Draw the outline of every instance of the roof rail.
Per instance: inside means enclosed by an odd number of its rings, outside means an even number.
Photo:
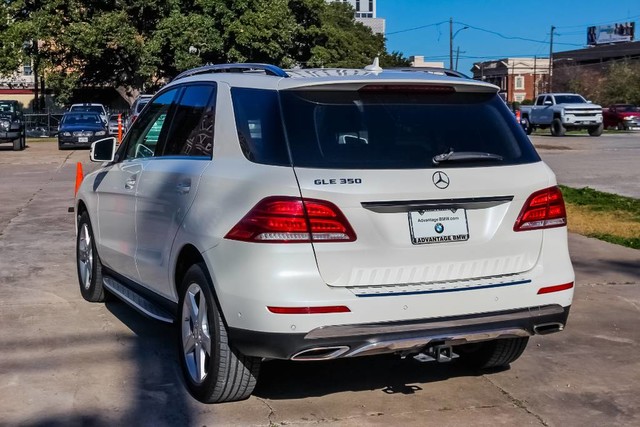
[[[278,67],[270,64],[250,63],[232,63],[230,64],[221,64],[207,65],[192,69],[183,72],[173,79],[173,81],[184,78],[200,74],[225,72],[232,73],[241,73],[249,71],[263,71],[268,75],[280,77],[290,77],[285,71]]]
[[[463,73],[455,70],[445,68],[435,67],[405,67],[403,68],[395,68],[394,70],[398,71],[413,72],[424,72],[434,74],[438,74],[453,77],[457,77],[462,78],[469,79],[469,77]]]

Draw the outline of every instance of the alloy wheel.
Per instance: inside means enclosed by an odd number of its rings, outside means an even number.
[[[196,283],[192,283],[187,289],[182,308],[181,327],[182,348],[187,369],[191,380],[196,384],[200,384],[206,379],[208,372],[209,361],[211,357],[211,338],[209,325],[207,301],[204,293],[200,286]]]
[[[81,281],[85,289],[88,290],[91,284],[93,265],[93,254],[91,236],[88,224],[84,223],[81,228],[78,245],[78,265]]]

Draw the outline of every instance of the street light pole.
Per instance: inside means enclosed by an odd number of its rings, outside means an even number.
[[[454,69],[453,58],[453,41],[456,35],[461,31],[470,28],[467,26],[463,26],[465,27],[458,29],[454,34],[453,31],[453,22],[451,17],[450,19],[450,44],[449,48],[450,52],[450,62],[449,69]],[[457,70],[457,66],[456,64],[456,68]]]
[[[450,22],[449,20],[450,28],[450,47],[449,51],[450,55],[450,64],[449,69],[453,69],[453,24],[452,17],[450,17]]]
[[[548,93],[552,93],[552,82],[553,60],[553,39],[555,28],[555,26],[551,26],[550,43],[549,64],[548,76],[549,82],[548,89]]]

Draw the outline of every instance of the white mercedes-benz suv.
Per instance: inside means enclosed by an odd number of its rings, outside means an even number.
[[[149,316],[177,325],[177,343],[186,383],[193,396],[206,403],[247,399],[255,386],[261,362],[270,359],[312,361],[391,353],[442,362],[457,359],[479,369],[507,366],[521,355],[531,335],[561,331],[566,323],[573,295],[574,275],[568,252],[565,206],[553,172],[544,164],[492,85],[443,73],[347,69],[285,70],[264,64],[231,64],[200,67],[183,73],[157,93],[118,146],[112,137],[93,143],[91,160],[104,162],[100,168],[84,178],[77,194],[77,266],[81,295],[88,301],[103,301],[109,293]]]

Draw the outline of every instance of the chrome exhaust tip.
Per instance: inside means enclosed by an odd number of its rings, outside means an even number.
[[[337,358],[349,351],[350,347],[346,346],[334,346],[332,347],[318,347],[304,350],[297,353],[291,357],[291,360],[296,361],[314,361],[329,360]]]
[[[552,323],[547,323],[536,325],[533,328],[535,334],[540,335],[544,335],[548,334],[562,331],[564,328],[564,324],[557,322],[550,322]]]

